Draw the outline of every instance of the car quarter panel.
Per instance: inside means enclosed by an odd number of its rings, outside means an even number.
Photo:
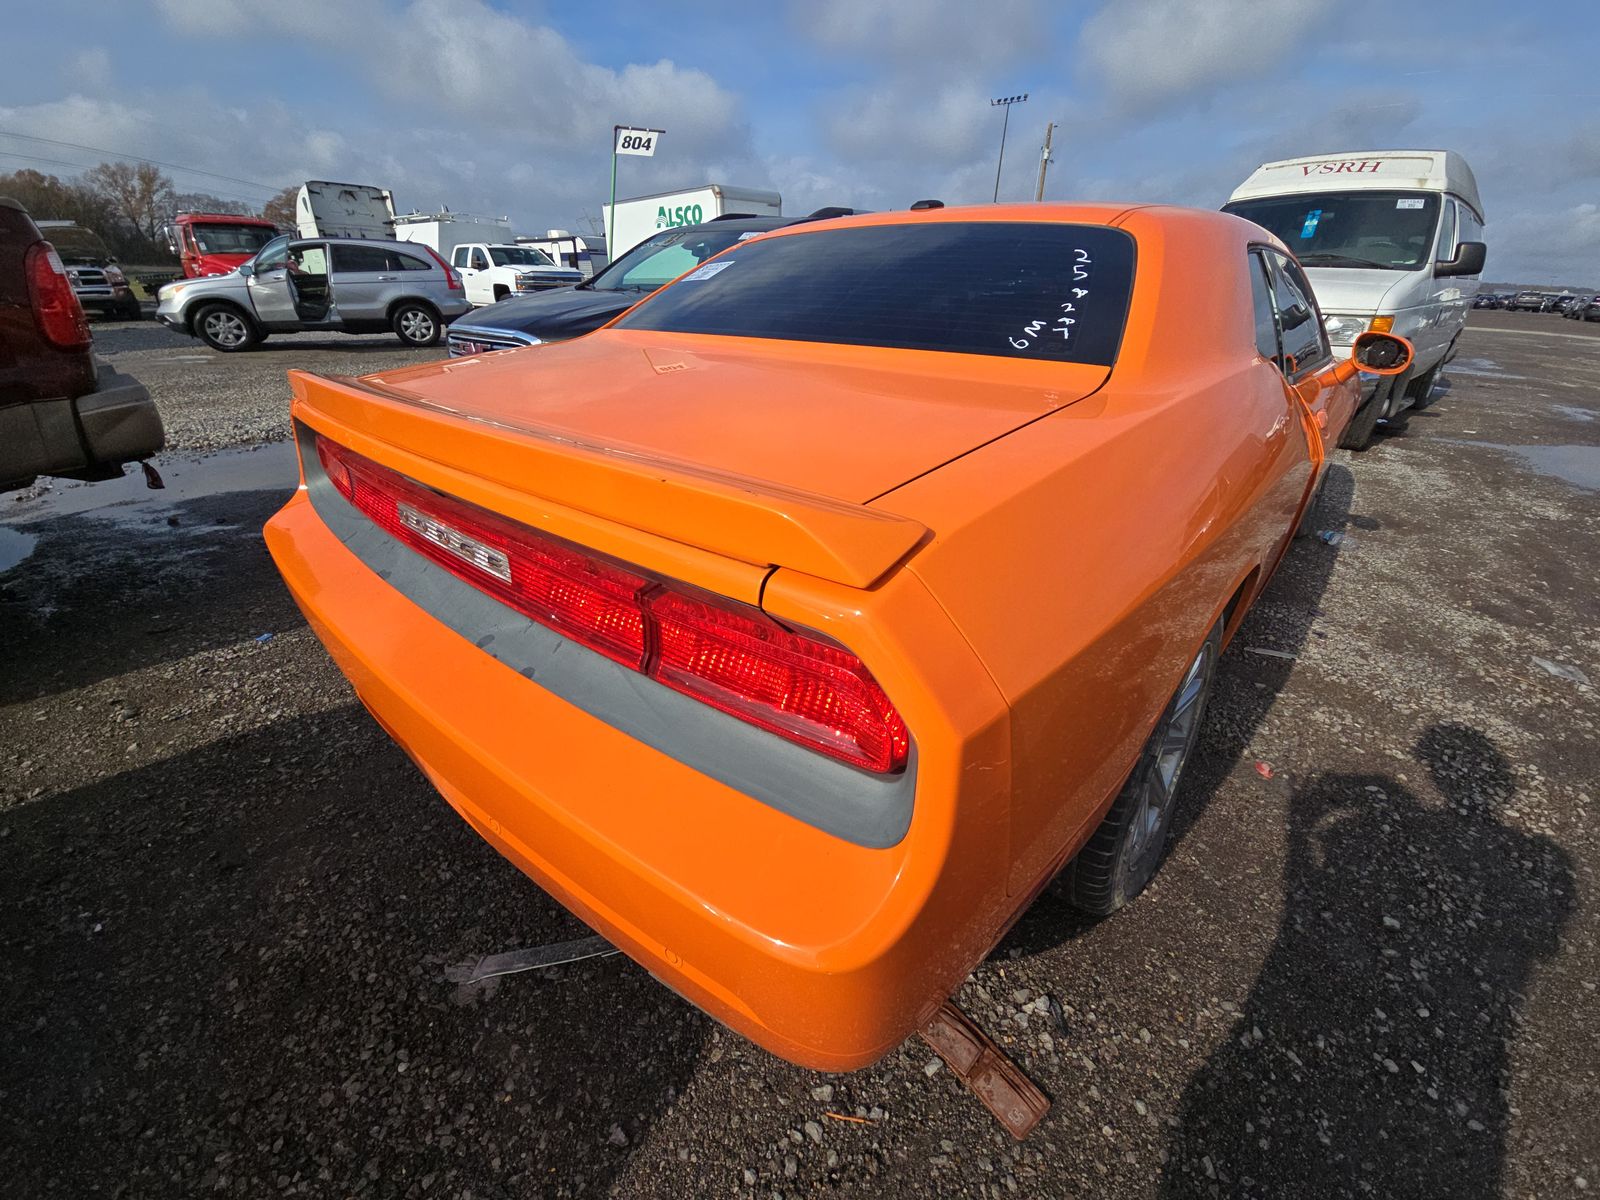
[[[1128,773],[1148,732],[1209,628],[1246,579],[1248,602],[1289,537],[1312,478],[1311,450],[1304,423],[1276,368],[1254,351],[1246,257],[1251,227],[1206,215],[1146,211],[1125,219],[1138,241],[1138,271],[1124,344],[1108,384],[1099,392],[881,498],[880,505],[928,525],[933,538],[907,565],[948,610],[1012,707],[1011,892],[1025,896],[1090,834]]]

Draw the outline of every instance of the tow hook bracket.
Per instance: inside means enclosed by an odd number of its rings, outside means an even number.
[[[921,1037],[977,1096],[1015,1139],[1023,1140],[1048,1112],[1052,1102],[998,1046],[949,999],[942,1006],[919,1032]]]
[[[446,967],[443,974],[448,981],[460,984],[476,983],[488,978],[561,965],[591,958],[614,955],[620,952],[603,937],[597,935],[572,941],[527,948],[471,959]]]

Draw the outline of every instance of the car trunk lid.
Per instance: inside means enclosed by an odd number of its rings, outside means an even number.
[[[928,535],[920,523],[865,506],[876,497],[1092,392],[1105,380],[1109,368],[961,355],[699,336],[605,331],[563,346],[449,360],[353,380],[292,373],[299,404],[317,427],[319,414],[359,435],[368,433],[453,471],[480,474],[531,495],[748,563],[786,566],[855,586],[870,586]]]

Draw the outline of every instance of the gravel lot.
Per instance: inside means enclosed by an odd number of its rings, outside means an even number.
[[[1170,857],[1152,890],[1116,918],[1089,924],[1047,893],[963,989],[960,1000],[1056,1101],[1046,1124],[1018,1147],[916,1042],[863,1073],[832,1077],[795,1069],[720,1029],[621,957],[465,988],[444,982],[444,966],[476,955],[581,935],[582,928],[469,832],[359,707],[275,578],[258,531],[293,482],[289,446],[193,454],[284,437],[285,367],[359,373],[428,357],[385,339],[274,338],[261,353],[224,357],[149,324],[100,326],[100,350],[156,392],[172,438],[163,493],[127,481],[0,498],[0,555],[28,555],[0,578],[7,647],[0,683],[0,1107],[8,1194],[23,1197],[233,1195],[518,1197],[1565,1196],[1600,1190],[1599,703],[1600,664],[1600,329],[1544,316],[1481,312],[1435,404],[1360,456],[1341,452],[1316,525],[1343,541],[1300,540],[1227,656]]]

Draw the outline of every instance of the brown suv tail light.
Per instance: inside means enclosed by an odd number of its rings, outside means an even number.
[[[35,321],[41,333],[53,345],[64,350],[81,350],[91,345],[91,335],[85,313],[75,294],[60,257],[49,242],[37,242],[29,248],[25,257],[25,269]]]

